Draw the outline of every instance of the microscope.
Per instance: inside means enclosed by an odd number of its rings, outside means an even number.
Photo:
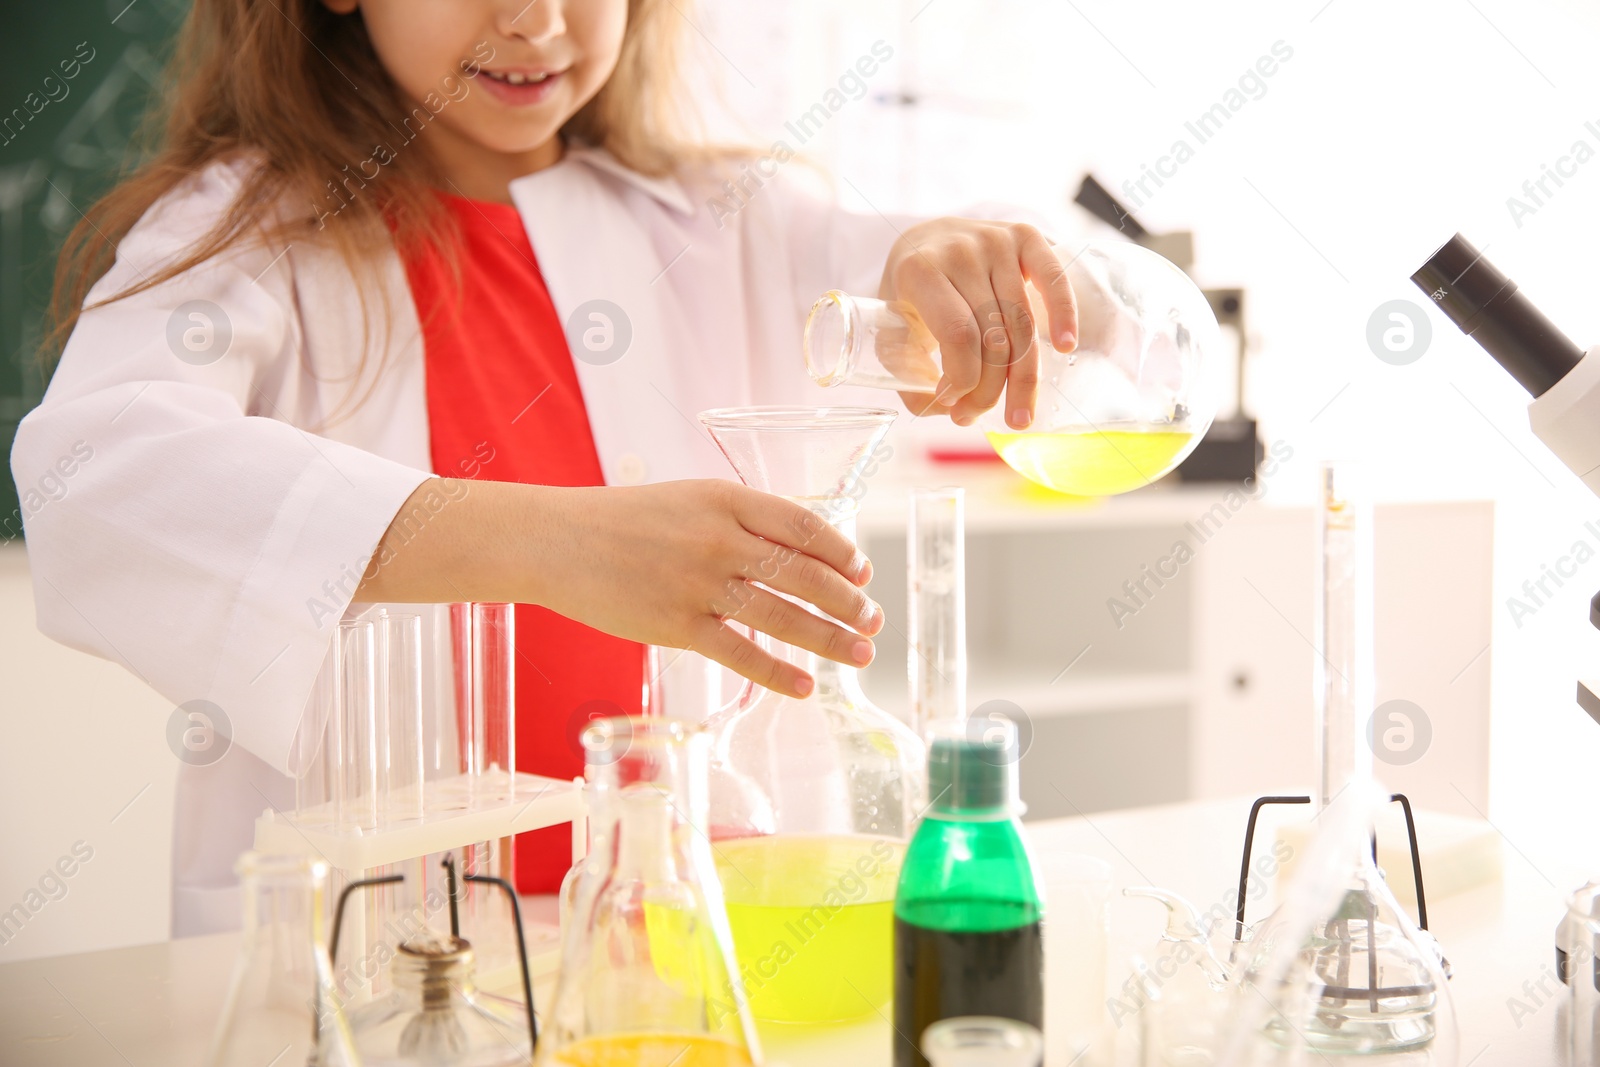
[[[1480,345],[1534,398],[1528,408],[1532,432],[1593,492],[1600,497],[1600,345],[1584,351],[1556,328],[1506,276],[1489,263],[1461,234],[1454,235],[1411,276],[1413,281],[1456,326]],[[1578,680],[1577,704],[1600,723],[1600,680]],[[1557,970],[1563,981],[1570,981],[1567,955],[1558,930]],[[1589,621],[1600,629],[1600,592],[1590,600]],[[1600,988],[1600,963],[1596,964],[1595,980]]]

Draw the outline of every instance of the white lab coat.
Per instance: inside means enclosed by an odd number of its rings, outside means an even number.
[[[288,248],[237,249],[152,290],[82,314],[42,403],[21,424],[11,459],[18,485],[29,486],[70,456],[66,493],[27,514],[26,527],[40,630],[61,642],[124,664],[175,705],[201,698],[221,708],[231,724],[233,748],[213,767],[181,767],[174,848],[174,933],[229,928],[239,916],[231,865],[265,806],[292,804],[289,755],[306,699],[358,575],[402,503],[431,470],[420,326],[397,255],[381,263],[382,358],[355,376],[362,341],[357,282],[330,249],[299,242]],[[800,191],[783,173],[754,190],[737,212],[709,172],[656,180],[633,173],[603,152],[581,149],[510,187],[575,355],[591,322],[571,319],[584,302],[604,299],[622,310],[632,330],[629,348],[612,363],[574,359],[605,480],[611,485],[732,474],[695,419],[697,411],[720,405],[813,401],[799,346],[804,310],[826,288],[874,293],[887,251],[907,221],[848,214]],[[119,246],[116,263],[90,294],[91,303],[136,281],[195,241],[232,201],[249,161],[212,166],[154,208]],[[199,299],[221,309],[232,332],[226,353],[204,366],[171,339],[196,322],[181,305]]]

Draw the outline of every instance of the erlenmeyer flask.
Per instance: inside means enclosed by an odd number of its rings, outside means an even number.
[[[205,1061],[207,1067],[257,1067],[268,1062],[289,1067],[356,1067],[360,1064],[343,1011],[334,992],[322,928],[324,901],[328,870],[325,864],[307,858],[246,852],[236,864],[243,894],[243,919],[241,943],[222,1014]]]
[[[706,833],[705,782],[710,737],[697,727],[667,720],[614,718],[595,721],[583,734],[595,824],[594,848],[578,875],[554,999],[541,1030],[537,1059],[539,1067],[748,1067],[758,1061],[757,1042],[733,954],[732,939]]]
[[[891,992],[893,900],[904,848],[927,791],[923,743],[905,724],[869,703],[856,670],[762,637],[766,648],[810,672],[817,682],[811,695],[797,700],[758,686],[747,686],[736,706],[707,721],[713,737],[712,837],[752,1009],[758,1018],[789,1022],[816,1022],[861,1017],[887,1005]],[[755,408],[709,410],[699,417],[747,485],[790,498],[853,540],[858,500],[878,461],[877,450],[896,414],[884,408]]]
[[[1226,1029],[1214,1062],[1225,1067],[1310,1067],[1327,1063],[1330,1053],[1373,1055],[1396,1067],[1446,1067],[1459,1063],[1459,1041],[1445,965],[1427,932],[1420,931],[1397,905],[1370,858],[1370,828],[1389,796],[1369,779],[1356,778],[1326,807],[1289,883],[1282,906],[1254,929],[1233,982]],[[1352,860],[1365,852],[1368,861]]]
[[[1317,740],[1320,768],[1317,845],[1325,873],[1318,884],[1297,876],[1293,885],[1300,886],[1252,939],[1244,983],[1266,973],[1264,961],[1290,943],[1298,951],[1280,968],[1282,989],[1265,991],[1279,1006],[1263,1025],[1266,1036],[1287,1052],[1395,1053],[1418,1052],[1432,1058],[1454,1043],[1454,1018],[1442,956],[1432,936],[1416,927],[1395,900],[1372,856],[1373,815],[1384,797],[1373,782],[1365,726],[1374,706],[1372,509],[1359,468],[1346,464],[1324,464],[1320,471],[1319,535],[1321,552],[1316,673]],[[1350,810],[1331,817],[1340,801]]]

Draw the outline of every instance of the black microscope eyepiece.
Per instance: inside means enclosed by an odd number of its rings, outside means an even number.
[[[1520,291],[1517,285],[1488,262],[1459,232],[1443,245],[1411,276],[1414,283],[1466,334],[1474,339],[1531,394],[1538,398],[1576,366],[1583,356],[1582,350],[1551,323]]]

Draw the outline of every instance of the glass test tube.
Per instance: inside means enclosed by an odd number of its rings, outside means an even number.
[[[1362,469],[1350,463],[1325,463],[1318,469],[1321,498],[1319,517],[1320,581],[1318,585],[1315,644],[1320,653],[1314,663],[1317,750],[1319,770],[1318,810],[1325,807],[1356,777],[1371,778],[1371,750],[1364,737],[1374,705],[1374,661],[1373,512]]]
[[[421,650],[422,638],[420,615],[385,612],[377,622],[382,658],[382,693],[379,720],[380,742],[379,790],[382,797],[382,816],[385,824],[419,820],[423,815],[424,771]]]
[[[907,542],[909,615],[908,678],[910,689],[911,726],[921,735],[930,721],[966,719],[966,659],[964,537],[964,490],[960,488],[913,489]]]
[[[308,699],[294,743],[293,767],[296,791],[295,807],[297,820],[307,820],[313,810],[336,801],[340,793],[339,777],[340,749],[339,715],[340,689],[338,646],[337,638],[330,646]]]
[[[339,703],[340,765],[339,822],[341,829],[374,830],[378,822],[378,753],[379,731],[377,722],[376,627],[372,620],[354,619],[340,622],[338,641],[340,699]]]
[[[515,654],[514,605],[501,603],[452,604],[451,608],[459,740],[459,773],[478,778],[493,770],[512,772],[515,767],[514,693],[515,689],[514,664]]]

